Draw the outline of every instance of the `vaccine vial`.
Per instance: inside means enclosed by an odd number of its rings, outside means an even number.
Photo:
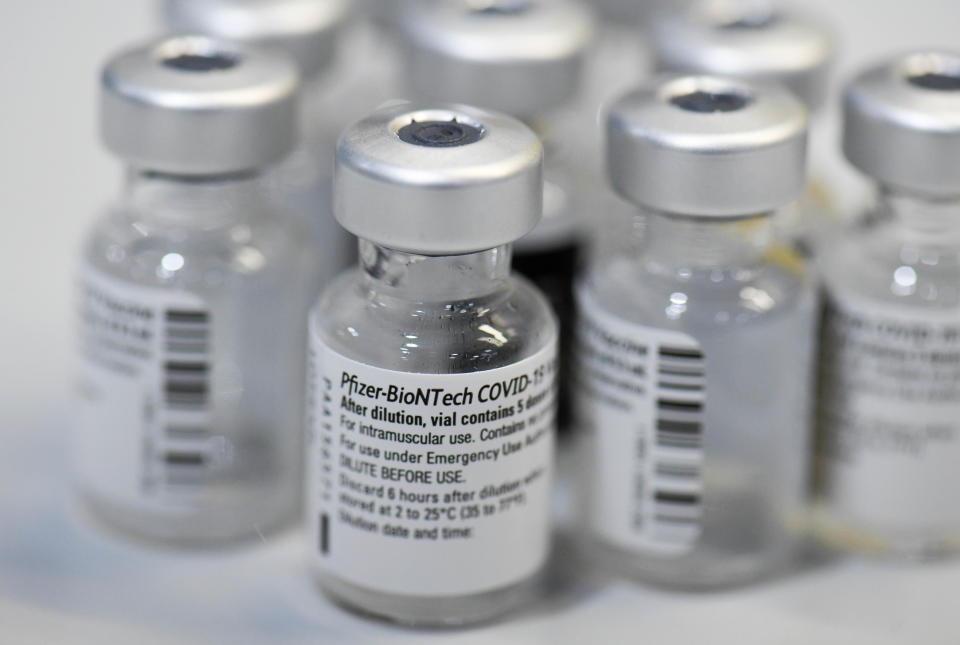
[[[835,40],[828,26],[815,16],[771,0],[698,0],[677,11],[664,12],[655,20],[650,33],[656,69],[670,73],[717,75],[752,81],[775,82],[788,86],[813,114],[810,136],[811,179],[806,192],[795,207],[780,210],[774,223],[778,240],[786,243],[806,257],[812,257],[821,241],[835,235],[841,228],[839,195],[830,179],[842,173],[842,160],[834,153],[836,134],[820,116],[827,94],[830,72],[835,56]]]
[[[93,228],[85,244],[79,278],[81,360],[76,432],[79,487],[87,506],[108,525],[142,538],[199,546],[256,535],[296,518],[300,509],[304,350],[311,290],[303,277],[313,271],[313,261],[292,218],[285,218],[262,177],[295,146],[298,77],[295,65],[284,56],[200,37],[175,37],[120,53],[108,61],[102,73],[100,120],[104,145],[128,165],[122,195]]]
[[[848,85],[845,92],[843,149],[849,161],[878,185],[877,207],[870,227],[852,231],[824,251],[822,269],[827,295],[821,364],[821,419],[825,492],[821,527],[829,541],[844,548],[873,554],[919,558],[955,553],[960,547],[960,505],[956,493],[960,478],[960,184],[960,54],[932,51],[911,53],[865,70]]]
[[[573,279],[596,207],[589,197],[590,169],[582,152],[581,139],[593,138],[591,129],[570,127],[586,54],[594,34],[594,21],[587,7],[575,1],[494,0],[490,2],[411,0],[399,17],[406,78],[413,94],[427,101],[450,101],[499,110],[523,120],[544,141],[544,215],[539,225],[515,244],[514,269],[534,282],[545,293],[559,317],[561,329],[561,369],[569,363],[569,334],[574,316]],[[567,378],[560,378],[559,419],[561,428],[568,424]]]
[[[397,622],[421,625],[454,625],[488,619],[515,608],[535,591],[537,575],[548,556],[552,476],[557,325],[546,301],[532,285],[510,272],[511,244],[535,227],[542,210],[542,146],[533,131],[510,117],[477,109],[394,103],[350,126],[338,140],[334,215],[360,239],[360,266],[342,275],[323,293],[310,318],[308,493],[307,523],[314,571],[324,592],[347,607]]]
[[[608,117],[608,167],[613,187],[636,206],[648,223],[636,252],[593,263],[578,284],[578,414],[585,499],[582,513],[588,554],[604,568],[663,585],[693,589],[738,585],[773,573],[790,562],[796,547],[794,523],[802,520],[808,487],[810,401],[816,291],[800,264],[771,252],[772,215],[795,200],[804,188],[806,109],[780,86],[703,76],[683,76],[657,80],[615,102]]]
[[[195,33],[252,46],[278,49],[295,60],[301,73],[300,145],[271,175],[290,212],[304,224],[305,233],[311,235],[317,259],[315,282],[318,289],[356,261],[356,241],[338,225],[332,215],[332,195],[333,149],[338,135],[348,121],[337,117],[355,109],[338,89],[346,85],[339,70],[349,66],[347,61],[336,62],[342,47],[342,35],[350,14],[350,0],[163,0],[168,25],[177,33]]]

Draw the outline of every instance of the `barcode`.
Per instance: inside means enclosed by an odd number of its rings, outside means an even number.
[[[323,508],[329,508],[332,503],[334,492],[333,469],[333,442],[334,432],[332,422],[332,413],[331,408],[332,402],[331,393],[333,385],[332,380],[322,376],[323,388],[321,407],[321,420],[320,425],[322,432],[320,437],[321,469],[321,476],[322,484],[321,497]],[[321,550],[323,555],[328,555],[330,550],[329,523],[328,516],[325,512],[322,516],[323,526]]]
[[[329,552],[329,515],[323,512],[320,517],[319,537],[319,548],[322,555],[327,555]]]
[[[159,432],[154,450],[161,475],[158,483],[169,487],[196,486],[203,482],[212,464],[210,420],[210,316],[202,310],[172,309],[165,312],[163,320],[163,342],[164,354]]]
[[[321,556],[331,555],[330,514],[333,509],[335,489],[334,474],[335,432],[333,424],[333,381],[320,373],[319,355],[312,339],[308,351],[307,376],[309,406],[308,410],[310,449],[313,462],[310,475],[310,486],[315,488],[318,506],[318,534],[317,547]]]
[[[657,378],[653,442],[649,457],[650,473],[648,501],[651,505],[651,536],[656,541],[678,547],[691,545],[699,536],[702,511],[702,482],[703,420],[705,397],[705,365],[703,353],[696,347],[660,346],[656,358],[656,372]]]

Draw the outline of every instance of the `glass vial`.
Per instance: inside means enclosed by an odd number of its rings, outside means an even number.
[[[586,51],[594,36],[594,22],[588,8],[576,1],[535,2],[530,0],[497,0],[490,2],[411,0],[399,17],[406,78],[414,94],[426,100],[452,101],[494,109],[513,115],[532,127],[544,142],[544,215],[539,225],[515,245],[514,268],[544,291],[559,317],[561,329],[561,370],[569,364],[570,336],[574,314],[573,279],[586,240],[588,224],[596,208],[588,194],[590,170],[582,154],[582,139],[592,139],[590,128],[567,127],[580,85]],[[560,378],[559,427],[566,428],[568,415],[567,378]]]
[[[663,13],[652,23],[651,38],[657,69],[671,73],[719,75],[751,81],[778,82],[788,86],[816,117],[811,121],[810,153],[813,169],[806,192],[795,207],[780,209],[774,221],[777,240],[787,243],[806,257],[811,257],[821,241],[837,233],[841,227],[839,197],[830,179],[842,162],[834,152],[835,134],[828,129],[828,122],[818,117],[827,95],[830,71],[835,57],[835,40],[828,25],[815,16],[787,6],[775,0],[697,0],[678,10]]]
[[[846,89],[843,148],[849,161],[878,184],[879,202],[870,228],[852,231],[826,251],[821,264],[828,298],[823,336],[821,420],[823,436],[824,533],[831,542],[847,549],[892,556],[931,557],[960,551],[960,503],[956,495],[960,477],[960,181],[960,54],[920,51],[873,67],[856,77]]]
[[[771,250],[772,214],[798,197],[804,186],[806,110],[780,86],[698,76],[661,79],[615,102],[608,119],[608,167],[614,189],[636,204],[648,222],[637,251],[591,265],[578,287],[578,429],[583,450],[584,523],[589,552],[606,568],[662,585],[695,589],[735,585],[774,573],[790,561],[796,545],[793,522],[801,520],[808,489],[810,399],[816,292],[797,261],[785,263]]]
[[[426,107],[403,103],[376,112],[347,129],[338,143],[335,213],[341,223],[360,238],[360,266],[337,279],[320,298],[311,315],[309,385],[311,401],[307,522],[314,570],[324,592],[350,608],[398,622],[423,625],[454,625],[492,618],[516,607],[530,594],[549,548],[557,327],[545,299],[528,282],[510,275],[510,244],[533,228],[542,214],[541,144],[533,132],[508,116],[466,107]]]
[[[341,36],[351,8],[351,0],[163,0],[167,24],[177,33],[196,33],[252,46],[275,48],[296,60],[302,79],[300,118],[300,144],[272,174],[271,178],[289,210],[300,222],[311,237],[317,259],[315,283],[319,289],[356,260],[356,241],[333,219],[331,201],[333,162],[332,153],[338,134],[348,122],[338,116],[349,112],[345,97],[338,89],[345,84],[340,69],[350,65],[336,64],[341,44]]]
[[[79,279],[82,353],[77,428],[79,488],[92,512],[111,526],[138,536],[176,543],[202,544],[253,536],[296,518],[299,508],[305,321],[312,293],[303,277],[312,270],[312,257],[265,187],[261,172],[283,159],[295,145],[298,78],[295,66],[284,56],[198,37],[175,37],[119,54],[107,63],[102,73],[101,129],[106,148],[127,162],[127,180],[119,200],[95,225],[85,244]]]

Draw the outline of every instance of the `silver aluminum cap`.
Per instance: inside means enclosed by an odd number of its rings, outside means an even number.
[[[502,114],[464,106],[422,105],[403,102],[380,109],[346,129],[337,145],[334,193],[334,213],[339,223],[357,236],[396,250],[427,255],[462,254],[492,248],[516,240],[534,228],[542,214],[542,146],[536,135],[519,121]]]
[[[915,192],[938,196],[955,196],[960,194],[960,54],[933,51],[909,54],[864,71],[849,84],[845,92],[843,149],[847,159],[862,171],[885,184]]]
[[[102,138],[107,148],[136,167],[175,174],[223,174],[257,169],[278,161],[291,151],[296,142],[298,74],[295,64],[281,53],[238,46],[204,37],[180,36],[126,51],[111,58],[102,71],[100,122]]]
[[[781,86],[714,77],[687,76],[660,79],[620,99],[612,107],[607,124],[608,170],[613,187],[628,200],[655,210],[683,215],[733,217],[773,211],[795,200],[805,188],[807,109],[787,90]]]
[[[321,72],[335,56],[337,35],[349,12],[349,0],[164,0],[164,10],[168,25],[177,33],[199,33],[215,37],[259,46],[280,48],[296,60],[304,77],[309,79]]]
[[[652,37],[655,56],[661,69],[669,72],[728,76],[750,80],[779,82],[789,86],[812,110],[821,106],[827,94],[830,67],[835,54],[835,39],[826,25],[809,16],[781,6],[773,0],[707,0],[693,3],[683,11],[663,13],[655,22]]]
[[[442,100],[481,105],[516,115],[529,116],[554,107],[570,99],[578,89],[585,52],[593,37],[594,23],[591,12],[583,4],[570,0],[409,0],[400,13],[399,22],[406,55],[405,65],[409,82],[415,94],[428,100]]]

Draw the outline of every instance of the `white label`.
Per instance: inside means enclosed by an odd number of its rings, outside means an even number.
[[[78,471],[82,486],[102,497],[136,506],[186,504],[210,470],[216,448],[209,432],[212,413],[210,398],[211,355],[210,316],[201,298],[184,292],[138,285],[113,278],[87,266],[80,281],[81,345],[81,376],[77,426]]]
[[[577,376],[578,415],[588,461],[585,467],[589,527],[603,540],[623,548],[677,555],[690,551],[701,534],[702,492],[702,448],[705,395],[705,360],[698,343],[687,334],[633,324],[605,312],[585,287],[577,290],[579,311]]]
[[[496,589],[527,579],[544,564],[549,548],[554,435],[556,347],[553,343],[533,356],[509,367],[467,374],[420,374],[382,369],[355,361],[334,352],[316,334],[312,335],[307,389],[311,392],[308,521],[319,566],[348,582],[382,592],[429,596],[471,594]]]
[[[960,507],[955,498],[960,485],[960,310],[945,312],[897,307],[847,292],[832,290],[825,329],[822,367],[829,387],[823,393],[824,422],[828,438],[830,502],[842,514],[876,528],[916,530],[956,527],[960,521]]]

